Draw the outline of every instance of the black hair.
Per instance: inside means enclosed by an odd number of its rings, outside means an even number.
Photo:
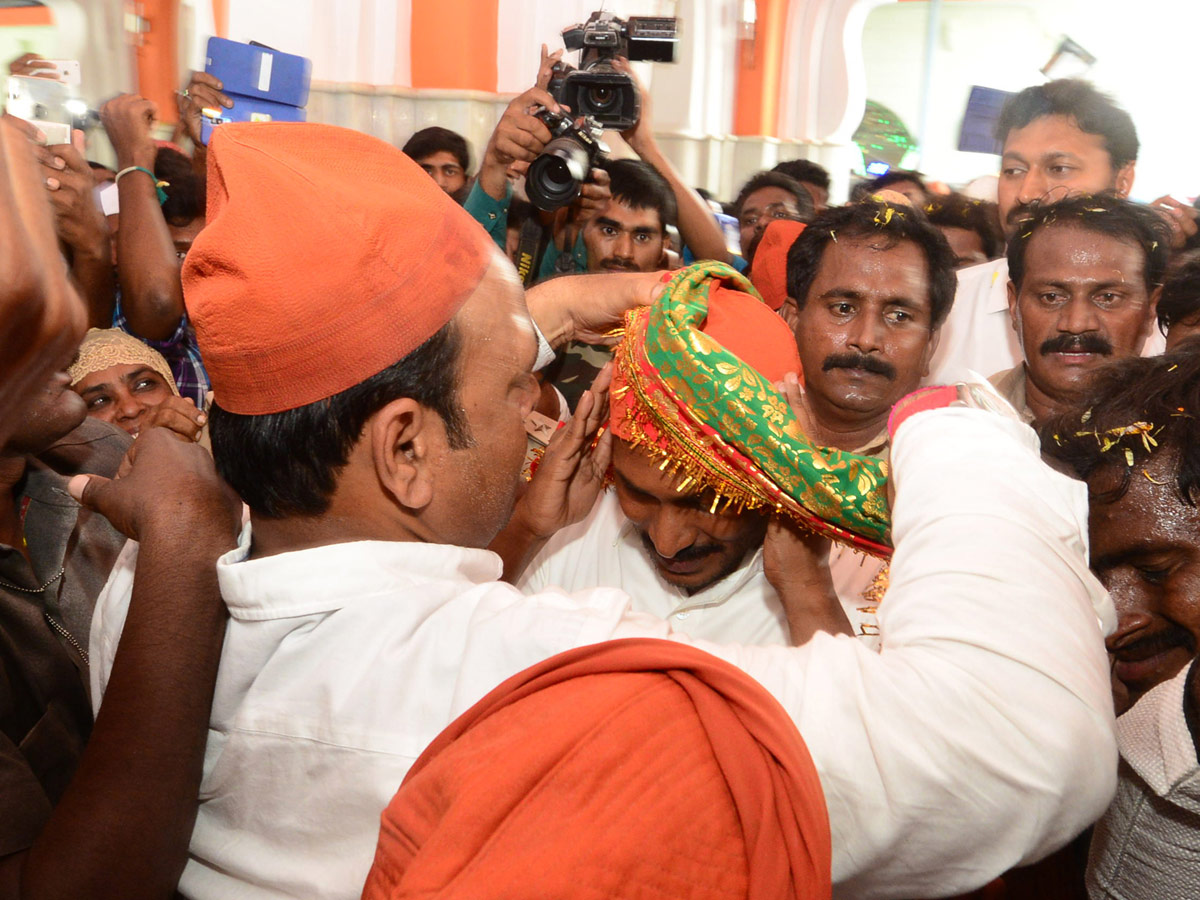
[[[1174,457],[1174,489],[1180,501],[1195,508],[1200,497],[1200,342],[1193,338],[1172,352],[1158,356],[1127,358],[1098,367],[1090,382],[1086,397],[1077,406],[1054,417],[1039,428],[1044,454],[1063,463],[1079,478],[1088,482],[1096,472],[1107,469],[1121,474],[1121,479],[1112,490],[1092,494],[1098,502],[1109,503],[1119,499],[1152,458],[1163,453]]]
[[[867,237],[884,240],[888,250],[903,241],[912,241],[922,250],[928,267],[931,320],[931,328],[939,327],[949,313],[956,290],[955,256],[943,234],[918,209],[870,199],[857,203],[825,210],[812,220],[792,245],[787,254],[787,290],[800,310],[805,306],[810,288],[816,277],[825,249],[830,243],[848,238]]]
[[[613,199],[635,209],[652,209],[658,212],[662,229],[666,233],[666,227],[677,223],[677,201],[669,183],[652,165],[641,160],[625,159],[609,159],[599,164],[610,176],[610,189]]]
[[[996,138],[1003,145],[1012,130],[1025,127],[1038,118],[1055,115],[1071,118],[1081,131],[1102,137],[1114,171],[1137,159],[1139,144],[1135,127],[1130,115],[1116,104],[1112,97],[1098,90],[1089,82],[1078,79],[1059,79],[1024,89],[1005,103],[997,120],[995,131]]]
[[[1005,242],[999,219],[998,205],[993,202],[973,199],[957,193],[946,195],[933,195],[923,209],[930,222],[936,226],[961,228],[975,232],[979,237],[985,254],[990,260],[1005,255]]]
[[[893,169],[865,183],[865,189],[871,194],[888,188],[892,185],[903,182],[911,182],[919,186],[922,191],[928,195],[928,191],[922,173],[914,170]]]
[[[1163,288],[1157,306],[1157,316],[1159,327],[1164,334],[1171,325],[1200,313],[1200,251],[1193,251],[1173,262],[1163,284]]]
[[[742,187],[734,203],[735,214],[740,220],[743,206],[750,195],[764,187],[777,187],[789,192],[794,197],[799,215],[799,220],[807,221],[815,214],[815,207],[811,195],[799,182],[785,174],[773,171],[760,171],[751,177]]]
[[[1152,290],[1162,283],[1168,263],[1170,235],[1169,227],[1163,217],[1148,207],[1122,198],[1110,193],[1073,196],[1051,204],[1031,203],[1028,213],[1018,220],[1017,227],[1008,243],[1007,252],[1009,278],[1019,290],[1022,283],[1027,249],[1035,234],[1047,227],[1073,227],[1110,236],[1137,245],[1143,252],[1145,261],[1143,275],[1147,289]]]
[[[218,470],[255,514],[268,518],[319,515],[327,510],[341,470],[346,464],[370,417],[398,398],[410,398],[439,414],[445,425],[451,448],[471,446],[472,436],[459,400],[457,377],[461,341],[457,328],[452,321],[398,362],[338,394],[295,409],[263,415],[236,415],[213,404],[210,414],[210,432],[213,456]]]
[[[465,175],[469,170],[470,152],[466,139],[461,135],[451,130],[438,126],[431,126],[414,133],[403,146],[402,151],[415,161],[419,161],[439,152],[449,152],[457,159]]]
[[[820,165],[812,161],[804,159],[796,159],[782,162],[776,165],[771,171],[783,174],[794,179],[798,182],[811,184],[827,191],[830,187],[830,177],[828,171]]]
[[[161,147],[156,152],[154,170],[156,179],[168,183],[164,190],[168,199],[162,204],[162,215],[171,226],[184,227],[197,218],[205,215],[206,191],[206,180],[194,170],[191,160],[185,154],[168,147]]]

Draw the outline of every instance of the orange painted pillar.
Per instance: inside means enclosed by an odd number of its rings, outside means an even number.
[[[411,83],[413,88],[459,89],[495,92],[497,85],[498,0],[413,0],[411,36]]]
[[[779,122],[780,88],[782,81],[783,56],[789,0],[756,0],[756,21],[754,38],[739,40],[733,131],[735,135],[756,136],[778,136]]]
[[[216,36],[225,38],[228,37],[229,17],[229,0],[212,0],[212,9]]]
[[[141,16],[145,21],[136,54],[139,93],[157,104],[160,122],[175,123],[178,119],[175,91],[179,89],[179,66],[177,53],[178,33],[178,0],[141,0]]]

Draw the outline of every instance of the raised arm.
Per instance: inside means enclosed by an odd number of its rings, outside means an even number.
[[[892,445],[894,559],[879,614],[882,648],[878,654],[854,641],[819,632],[800,649],[705,647],[739,665],[767,687],[793,716],[819,768],[833,832],[834,881],[855,897],[943,896],[976,889],[1009,868],[1038,860],[1072,839],[1104,811],[1115,789],[1117,759],[1108,668],[1097,611],[1110,613],[1107,596],[1087,567],[1087,506],[1085,488],[1042,464],[1032,430],[996,414],[974,409],[940,409],[917,414],[901,424]]]
[[[35,150],[54,213],[57,235],[69,251],[71,276],[79,293],[87,305],[89,327],[111,328],[115,296],[115,284],[110,236],[106,221],[94,199],[94,179],[84,154],[83,132],[75,130],[72,144],[48,147],[35,145]]]
[[[28,139],[5,117],[0,120],[0,445],[9,437],[29,396],[70,360],[86,328],[85,307],[68,280],[47,197]]]
[[[38,840],[28,852],[0,861],[0,883],[8,889],[3,896],[24,898],[111,897],[163,900],[172,896],[185,862],[196,810],[210,707],[227,615],[216,584],[216,558],[233,547],[240,508],[216,474],[210,456],[200,447],[179,441],[161,429],[152,429],[138,438],[129,474],[112,481],[94,476],[76,476],[68,487],[84,504],[105,514],[119,530],[140,541],[132,600],[104,698],[78,770]]]
[[[721,230],[708,206],[695,190],[688,186],[669,159],[661,152],[653,133],[649,95],[626,59],[618,59],[616,66],[632,76],[641,95],[641,113],[637,126],[621,135],[642,160],[652,165],[669,183],[675,196],[678,210],[678,228],[684,244],[689,247],[697,260],[714,260],[729,263],[732,259]]]
[[[119,178],[118,187],[121,220],[117,238],[118,273],[121,290],[121,306],[130,330],[143,339],[161,341],[169,340],[178,328],[184,313],[180,268],[173,241],[158,200],[154,167],[157,150],[151,132],[158,115],[155,104],[141,97],[123,94],[105,103],[100,112],[101,120],[116,151],[118,172],[128,172]]]

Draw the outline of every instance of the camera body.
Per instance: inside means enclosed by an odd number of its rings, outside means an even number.
[[[541,153],[530,165],[525,177],[525,189],[531,203],[541,210],[552,211],[568,205],[579,195],[581,183],[587,179],[590,171],[608,152],[601,139],[603,128],[593,119],[586,117],[578,127],[569,116],[542,109],[536,113],[553,137]]]
[[[624,21],[608,11],[596,11],[590,16],[586,23],[568,28],[562,34],[566,50],[581,52],[579,69],[557,65],[548,89],[556,101],[569,107],[574,115],[594,118],[601,127],[622,131],[632,128],[640,119],[640,95],[630,75],[614,69],[613,60],[622,56],[633,61],[674,62],[678,36],[678,20],[671,17],[632,17]]]

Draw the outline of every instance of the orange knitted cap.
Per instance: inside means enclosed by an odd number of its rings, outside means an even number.
[[[217,402],[225,411],[256,416],[300,407],[344,391],[405,357],[447,323],[474,289],[498,251],[483,229],[400,150],[362,133],[325,125],[301,123],[230,123],[216,129],[208,152],[207,223],[188,255],[182,272],[185,301]]]

